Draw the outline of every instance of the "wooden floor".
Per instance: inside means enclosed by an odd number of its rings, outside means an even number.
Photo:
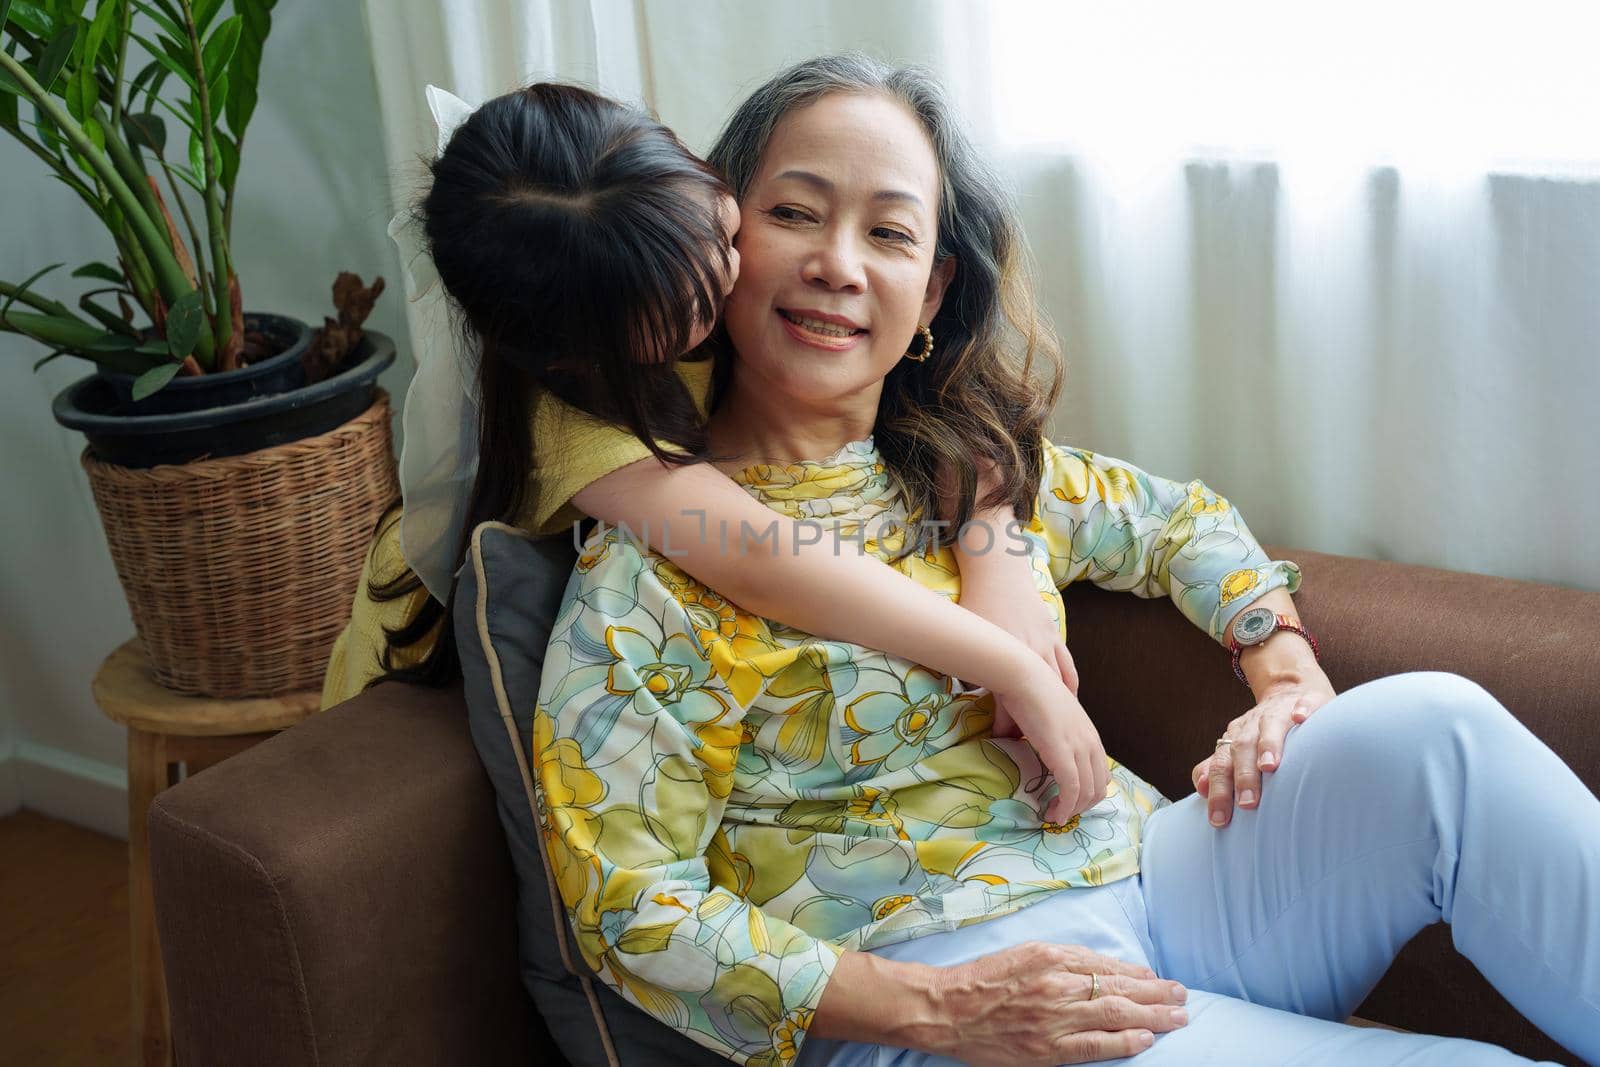
[[[26,811],[0,819],[0,976],[0,1064],[123,1066],[132,1062],[130,949],[129,945],[127,843]]]

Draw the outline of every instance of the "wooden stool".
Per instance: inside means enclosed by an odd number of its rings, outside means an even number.
[[[320,693],[308,691],[267,698],[223,699],[179,695],[158,685],[137,637],[120,646],[101,666],[92,685],[95,700],[107,717],[128,727],[129,905],[132,941],[133,1032],[137,1062],[148,1066],[172,1064],[167,995],[153,910],[147,816],[154,795],[179,781],[178,764],[184,765],[184,777],[195,774],[297,723],[319,709]]]

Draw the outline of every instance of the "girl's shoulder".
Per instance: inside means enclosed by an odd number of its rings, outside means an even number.
[[[582,489],[609,474],[652,454],[649,448],[630,431],[593,416],[548,393],[541,393],[534,402],[532,433],[534,477],[521,525],[538,536],[563,532],[582,517],[571,504],[572,498]],[[707,415],[714,365],[712,359],[693,362],[680,360],[674,367],[703,417]]]
[[[622,435],[631,436],[627,430],[613,426],[577,408],[547,391],[541,391],[534,401],[533,428],[536,444],[558,433],[589,433],[596,427],[604,427]],[[714,360],[708,358],[696,361],[679,360],[674,369],[685,386],[703,418],[707,417],[714,370]]]

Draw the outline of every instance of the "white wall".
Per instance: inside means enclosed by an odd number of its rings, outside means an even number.
[[[5,547],[0,569],[0,815],[21,806],[125,836],[125,731],[101,715],[90,696],[89,682],[103,657],[135,633],[79,459],[84,439],[54,424],[49,403],[61,388],[92,370],[80,360],[58,359],[35,374],[30,367],[45,352],[11,334],[0,334],[0,523]],[[398,408],[412,365],[405,334],[400,267],[384,229],[392,212],[370,55],[357,4],[280,4],[261,73],[260,102],[247,136],[234,216],[234,242],[246,308],[284,312],[317,325],[333,310],[329,288],[338,270],[351,269],[368,281],[380,273],[390,283],[367,326],[395,337],[401,354],[382,380]],[[0,278],[16,283],[51,262],[68,264],[41,284],[41,291],[72,306],[80,289],[64,276],[82,261],[115,259],[110,241],[73,195],[46,174],[45,166],[10,139],[0,135],[0,167],[6,193],[0,201]]]

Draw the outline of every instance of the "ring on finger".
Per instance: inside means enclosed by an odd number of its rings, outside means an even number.
[[[1092,1001],[1098,994],[1098,975],[1091,972],[1091,991],[1088,999]]]
[[[1225,745],[1231,746],[1235,743],[1233,739],[1223,737],[1216,740],[1216,748],[1219,749]]]

